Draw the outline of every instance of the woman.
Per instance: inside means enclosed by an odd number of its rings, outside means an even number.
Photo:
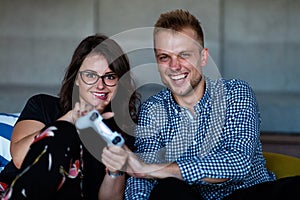
[[[3,172],[0,177],[1,182],[7,183],[8,187],[3,195],[2,199],[49,199],[122,199],[124,194],[125,180],[125,175],[119,171],[124,165],[126,161],[126,154],[123,148],[106,148],[102,157],[110,157],[109,165],[105,166],[89,153],[80,139],[74,124],[78,117],[85,115],[92,107],[98,110],[106,120],[105,123],[113,130],[122,134],[128,147],[131,147],[131,137],[122,131],[126,124],[117,124],[113,118],[111,101],[118,91],[122,92],[123,98],[130,99],[130,103],[118,104],[117,112],[129,108],[129,112],[133,121],[137,121],[136,106],[139,101],[138,93],[132,92],[134,87],[130,78],[122,79],[122,84],[118,84],[119,79],[130,70],[128,58],[117,43],[103,35],[98,34],[85,38],[78,46],[74,52],[71,62],[67,69],[59,94],[59,98],[44,94],[36,95],[30,98],[22,112],[14,128],[11,140],[11,149],[12,161]],[[78,88],[79,99],[73,108],[72,101],[75,96],[73,88]],[[125,112],[114,113],[125,116]]]

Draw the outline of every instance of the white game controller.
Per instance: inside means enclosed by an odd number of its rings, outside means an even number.
[[[124,140],[122,136],[118,133],[116,132],[112,132],[108,126],[102,121],[103,119],[101,115],[98,111],[94,109],[94,110],[91,111],[86,115],[77,119],[75,123],[75,126],[79,129],[85,129],[89,127],[91,127],[106,141],[108,146],[113,145],[121,146],[124,144]]]

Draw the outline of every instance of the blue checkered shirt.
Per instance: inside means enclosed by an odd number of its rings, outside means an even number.
[[[188,109],[180,106],[174,101],[170,90],[164,89],[157,94],[149,98],[142,106],[136,131],[136,155],[146,163],[165,163],[176,162],[180,169],[183,180],[199,193],[204,199],[211,200],[216,200],[221,199],[230,194],[237,189],[244,188],[263,182],[275,180],[275,175],[265,169],[265,160],[262,154],[262,146],[260,140],[260,117],[257,104],[254,93],[250,87],[246,82],[234,79],[230,80],[219,79],[214,81],[206,78],[206,87],[204,95],[194,107],[194,114],[191,114]],[[154,179],[145,179],[130,177],[127,181],[125,193],[125,199],[148,199],[152,190],[158,182]],[[212,184],[201,180],[206,177],[211,178],[228,178],[229,180],[222,183]]]

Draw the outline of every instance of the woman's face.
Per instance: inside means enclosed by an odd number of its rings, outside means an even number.
[[[79,97],[81,106],[91,106],[96,109],[97,109],[101,114],[107,105],[108,105],[115,94],[117,89],[117,85],[118,77],[109,67],[107,60],[103,55],[99,54],[91,54],[86,57],[83,62],[79,70],[75,83],[79,88]]]

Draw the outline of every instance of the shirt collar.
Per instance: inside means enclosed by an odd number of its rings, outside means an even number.
[[[210,99],[211,99],[210,94],[210,88],[209,90],[210,81],[209,79],[205,77],[205,89],[204,93],[202,97],[194,107],[194,110],[197,111],[199,110],[200,111],[208,106]]]

